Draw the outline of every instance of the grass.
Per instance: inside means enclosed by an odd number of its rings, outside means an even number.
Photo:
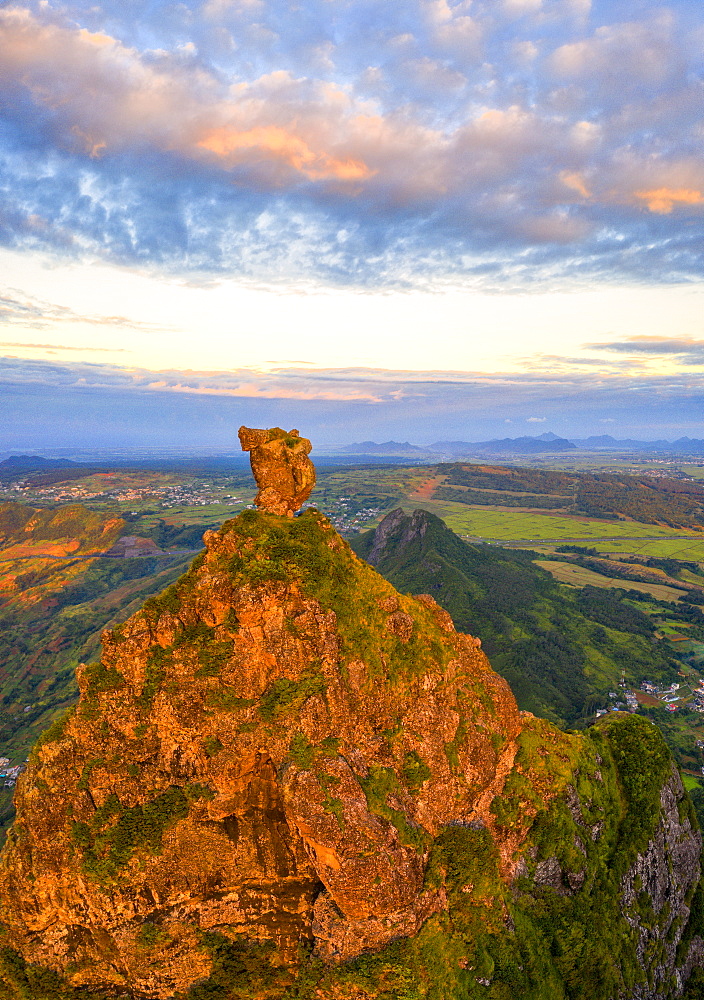
[[[704,540],[700,541],[684,535],[658,540],[654,539],[610,541],[606,543],[601,543],[597,546],[601,552],[617,554],[629,554],[680,559],[684,561],[704,561]]]
[[[472,507],[458,503],[426,501],[416,504],[442,518],[453,531],[476,538],[503,541],[519,540],[523,541],[583,539],[662,539],[679,546],[698,544],[704,554],[704,533],[699,542],[692,530],[675,529],[632,521],[625,521],[568,517],[557,515],[482,507]]]
[[[607,577],[588,569],[571,563],[548,560],[534,560],[537,565],[551,573],[556,580],[578,588],[589,585],[607,589],[611,588],[639,590],[663,601],[676,601],[684,592],[673,587],[659,584],[651,584]]]

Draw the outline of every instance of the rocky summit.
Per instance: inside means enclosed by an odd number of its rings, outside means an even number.
[[[0,997],[7,998],[122,996],[156,998],[407,998],[652,998],[678,996],[702,952],[701,840],[689,801],[658,731],[641,717],[619,716],[583,734],[566,734],[518,709],[507,683],[493,672],[477,638],[457,633],[449,616],[429,596],[403,596],[354,554],[322,514],[310,508],[296,519],[251,509],[205,537],[206,548],[183,577],[120,626],[104,633],[102,659],[79,668],[80,702],[41,737],[17,789],[17,813],[0,864]]]

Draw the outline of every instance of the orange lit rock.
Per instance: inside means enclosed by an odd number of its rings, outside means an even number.
[[[512,693],[470,638],[451,631],[435,603],[402,595],[353,553],[323,516],[312,510],[292,520],[250,510],[205,536],[207,550],[185,577],[118,628],[104,633],[102,662],[78,669],[81,699],[71,719],[36,750],[16,792],[17,816],[0,865],[0,917],[12,943],[28,960],[63,972],[74,986],[107,986],[165,1000],[208,974],[211,961],[199,945],[198,929],[273,942],[284,961],[294,961],[303,940],[329,961],[344,960],[414,932],[446,903],[443,888],[423,885],[432,839],[448,822],[494,824],[490,807],[511,769],[522,724]],[[144,922],[155,926],[153,946],[140,945]],[[507,873],[521,832],[504,849]],[[408,765],[422,768],[420,778],[409,777]]]
[[[258,507],[270,513],[291,517],[309,497],[315,484],[315,468],[308,456],[311,450],[311,443],[308,439],[300,437],[297,430],[285,431],[280,428],[254,429],[243,426],[238,430],[242,450],[249,452],[252,471],[259,489],[255,502]]]

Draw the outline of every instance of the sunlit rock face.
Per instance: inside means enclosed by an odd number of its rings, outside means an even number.
[[[238,432],[242,449],[249,452],[252,471],[259,489],[255,502],[260,509],[270,513],[291,517],[309,497],[316,482],[314,465],[308,457],[311,450],[311,443],[308,439],[300,437],[296,429],[286,432],[280,428],[264,429],[253,429],[242,426]]]
[[[18,815],[3,858],[2,915],[15,943],[30,960],[69,971],[72,983],[126,983],[157,996],[168,996],[207,973],[208,957],[198,946],[197,931],[212,929],[274,941],[284,958],[293,958],[301,941],[310,941],[327,959],[347,958],[415,930],[445,903],[442,887],[424,888],[424,874],[433,838],[444,825],[456,821],[495,824],[489,808],[511,768],[521,724],[514,697],[470,637],[458,634],[432,599],[404,597],[355,556],[323,516],[311,510],[294,520],[252,510],[205,536],[206,551],[179,582],[117,629],[104,633],[102,660],[79,670],[81,700],[75,712],[36,748],[18,795]],[[144,921],[155,921],[168,946],[168,961],[158,963],[140,941]],[[509,868],[513,834],[503,839]]]

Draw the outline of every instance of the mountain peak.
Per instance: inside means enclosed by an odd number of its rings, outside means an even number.
[[[81,967],[81,983],[104,983],[114,976],[115,953],[130,970],[130,985],[166,996],[204,974],[202,960],[192,962],[196,940],[185,924],[222,927],[275,941],[285,957],[295,955],[300,938],[312,940],[321,956],[345,958],[417,930],[430,914],[444,906],[442,893],[423,884],[432,838],[449,822],[479,822],[503,838],[489,807],[510,769],[521,724],[509,686],[492,671],[476,640],[459,634],[432,598],[405,598],[356,557],[323,516],[310,509],[295,519],[250,510],[205,536],[206,550],[185,577],[121,626],[105,634],[101,662],[79,668],[80,702],[74,714],[35,751],[18,796],[16,832],[8,841],[2,878],[2,919],[29,961]],[[140,927],[155,917],[172,942],[169,972],[160,972],[138,946]],[[50,885],[61,900],[61,917],[46,901]],[[80,936],[87,904],[91,911],[92,937]],[[43,782],[53,790],[50,796],[34,794]],[[466,723],[464,703],[474,704]]]
[[[458,1000],[495,981],[501,995],[543,996],[549,982],[563,995],[576,977],[610,984],[599,1000],[647,977],[656,996],[688,970],[699,946],[689,908],[699,877],[700,838],[692,826],[678,775],[657,729],[637,716],[611,719],[595,734],[566,734],[518,709],[507,683],[492,670],[477,638],[459,633],[431,596],[404,596],[357,556],[322,515],[310,508],[296,518],[251,509],[204,536],[206,549],[179,580],[118,627],[105,632],[101,660],[78,668],[79,704],[41,737],[17,786],[16,815],[0,864],[0,989],[10,998],[59,995],[87,999],[95,989],[142,998],[240,996],[244,999],[397,995],[435,995]],[[464,543],[426,511],[388,514],[373,536],[380,550],[397,542],[429,561],[438,537],[462,548]],[[651,903],[658,920],[642,922],[637,883],[644,870],[661,895]],[[575,954],[563,947],[567,932],[584,945]]]

